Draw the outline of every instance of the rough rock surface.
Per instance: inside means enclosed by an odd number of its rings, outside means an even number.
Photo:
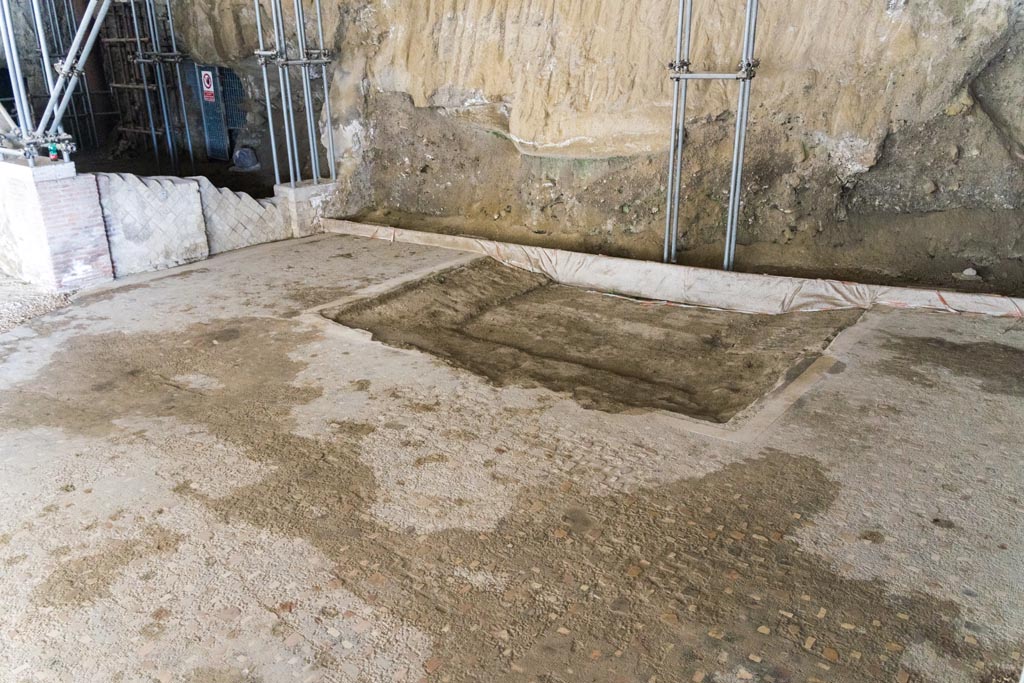
[[[331,211],[336,215],[647,258],[661,254],[665,174],[671,101],[664,63],[672,56],[675,3],[670,0],[614,1],[497,0],[400,2],[332,0],[325,4],[327,40],[337,52],[331,91],[343,187]],[[951,275],[974,266],[983,278],[974,288],[1007,291],[1024,288],[1020,230],[1024,193],[1022,1],[864,0],[837,5],[784,0],[763,3],[757,53],[763,63],[755,82],[739,261],[740,267],[961,286]],[[683,213],[682,261],[714,265],[721,251],[735,90],[727,84],[704,84],[692,88]],[[255,89],[253,9],[244,0],[185,0],[179,25],[192,54],[248,73]],[[693,56],[698,69],[732,69],[737,57],[742,4],[696,1]]]

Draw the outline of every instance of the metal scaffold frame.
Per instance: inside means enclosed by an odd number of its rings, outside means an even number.
[[[331,53],[326,49],[321,0],[314,0],[318,43],[316,48],[310,47],[307,37],[305,11],[302,0],[293,0],[296,23],[294,35],[298,58],[289,58],[287,33],[284,24],[282,0],[270,0],[273,31],[273,49],[268,49],[264,35],[260,0],[254,0],[259,49],[255,53],[261,68],[270,140],[276,184],[282,183],[270,89],[269,69],[272,64],[277,67],[289,181],[291,187],[302,180],[299,146],[292,93],[291,67],[298,67],[300,76],[313,183],[320,184],[322,170],[317,135],[318,130],[313,109],[312,80],[322,80],[324,111],[327,121],[327,162],[329,178],[336,181],[335,143],[334,139],[327,65],[331,64]]]
[[[40,54],[40,60],[46,87],[46,98],[51,94],[54,86],[53,75],[53,62],[50,57],[51,51],[55,54],[57,65],[67,60],[67,47],[73,40],[79,25],[71,0],[42,0],[42,12],[38,12],[39,3],[34,3],[33,10],[35,21],[34,25]],[[89,144],[93,147],[99,146],[100,141],[91,88],[87,73],[82,73],[81,86],[72,98],[62,123],[80,147]],[[41,14],[46,14],[45,26]]]
[[[84,83],[84,68],[98,35],[100,27],[112,0],[90,0],[79,24],[70,5],[67,1],[62,29],[54,0],[46,0],[51,32],[58,52],[63,52],[63,29],[71,34],[70,45],[62,60],[53,63],[51,56],[49,38],[43,18],[42,0],[31,0],[32,29],[36,35],[41,67],[48,95],[45,108],[37,123],[22,68],[21,51],[16,39],[10,0],[0,0],[0,36],[10,77],[17,122],[4,110],[0,154],[12,157],[23,157],[33,166],[40,147],[61,151],[66,162],[76,147],[75,139],[64,130],[63,119],[69,106],[73,107],[72,119],[79,123],[81,118],[75,105],[76,89],[80,81]],[[94,113],[86,90],[84,94],[85,113],[93,124],[92,130],[95,141]],[[54,71],[59,77],[54,81]]]
[[[174,173],[181,173],[179,142],[184,142],[192,172],[195,173],[195,158],[181,66],[184,57],[178,49],[170,0],[165,0],[159,6],[156,0],[116,0],[116,10],[102,40],[105,56],[104,63],[115,107],[122,116],[117,130],[124,136],[142,138],[151,148],[158,168],[165,154]]]
[[[754,56],[759,5],[758,0],[747,0],[741,58],[737,73],[700,73],[691,71],[691,51],[693,0],[680,0],[678,18],[675,60],[669,64],[670,77],[673,81],[672,136],[670,149],[667,191],[667,206],[663,258],[665,262],[676,262],[679,231],[680,198],[682,186],[682,160],[686,139],[685,123],[689,80],[736,81],[740,83],[732,161],[726,236],[723,263],[723,268],[728,271],[734,270],[739,213],[741,206],[742,179],[746,136],[748,126],[751,85],[760,62]]]

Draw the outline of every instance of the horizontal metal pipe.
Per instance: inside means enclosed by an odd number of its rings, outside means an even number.
[[[734,80],[744,80],[748,77],[741,72],[731,74],[723,73],[709,73],[685,72],[672,74],[671,78],[675,80],[723,80],[727,81]]]

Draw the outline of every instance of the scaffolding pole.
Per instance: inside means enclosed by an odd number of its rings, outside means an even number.
[[[79,131],[79,137],[83,138],[82,132],[81,119],[87,117],[93,144],[99,147],[99,138],[92,98],[92,93],[87,74],[83,73],[81,80],[81,91],[80,96],[83,112],[79,115],[78,108],[73,99],[71,104],[72,116]],[[69,42],[77,32],[79,24],[71,0],[63,0],[65,24]],[[59,24],[57,16],[57,9],[54,0],[49,0],[52,7],[54,22]],[[63,44],[63,38],[61,38],[60,52],[64,55]],[[68,57],[65,53],[64,60]],[[55,33],[55,37],[60,34]]]
[[[733,270],[735,266],[735,251],[738,232],[738,220],[741,207],[742,181],[746,134],[748,125],[751,84],[760,63],[754,56],[759,0],[747,0],[746,6],[741,59],[737,73],[691,72],[690,50],[692,30],[692,0],[680,0],[677,29],[676,58],[669,64],[670,76],[673,81],[673,110],[667,193],[667,209],[663,258],[665,262],[677,262],[682,180],[682,160],[686,137],[687,84],[691,80],[714,81],[736,81],[740,83],[732,161],[723,266],[724,270]]]
[[[333,122],[329,82],[326,62],[320,64],[322,84],[324,95],[324,110],[327,126],[327,135],[328,143],[327,147],[328,157],[329,174],[332,181],[336,180],[336,157]],[[322,60],[326,60],[328,56],[325,45],[321,0],[314,0],[317,21],[319,57]]]
[[[20,56],[13,28],[13,17],[10,7],[9,0],[0,0],[0,30],[4,51],[8,66],[15,106],[18,117],[19,128],[25,132],[31,131],[33,126],[33,114],[27,93],[21,65]]]
[[[268,65],[266,57],[260,4],[259,0],[254,0],[255,15],[259,50],[257,54],[261,69],[264,88],[264,96],[271,150],[275,179],[275,185],[280,185],[281,179],[280,164],[276,144],[275,123],[272,108],[268,72]]]
[[[136,6],[136,0],[129,0],[132,24],[136,46],[136,58],[142,82],[147,116],[156,164],[159,170],[160,162],[159,145],[148,81],[143,54],[142,41]]]
[[[167,85],[164,70],[162,47],[159,28],[154,0],[145,0],[145,18],[150,34],[150,44],[153,51],[145,56],[147,62],[152,64],[159,108],[164,124],[165,141],[167,146],[168,155],[172,168],[176,174],[180,171],[176,145],[173,135],[172,124],[167,95]]]
[[[196,172],[194,152],[184,90],[181,67],[181,55],[178,50],[176,40],[173,16],[170,0],[165,0],[166,6],[169,39],[171,44],[171,56],[174,65],[177,82],[177,91],[179,99],[182,119],[192,174]]]
[[[289,183],[293,186],[302,180],[300,156],[291,80],[291,67],[298,68],[300,74],[312,178],[315,185],[323,179],[320,144],[311,83],[318,77],[323,84],[324,110],[328,125],[326,148],[329,175],[332,180],[336,180],[335,147],[327,67],[332,60],[325,46],[321,0],[314,1],[317,31],[318,48],[310,47],[306,29],[304,0],[293,0],[296,18],[295,37],[298,58],[290,59],[288,52],[288,34],[284,23],[282,0],[270,0],[271,16],[274,38],[273,49],[268,48],[264,39],[260,0],[254,0],[259,48],[255,53],[260,64],[264,83],[264,97],[275,169],[275,177],[279,183],[281,174],[276,146],[276,127],[271,104],[269,70],[270,65],[277,66],[286,154],[289,172]]]

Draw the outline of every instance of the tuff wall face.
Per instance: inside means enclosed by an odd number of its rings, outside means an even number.
[[[327,214],[652,259],[660,254],[671,94],[665,63],[672,57],[676,4],[673,0],[477,0],[468,3],[451,0],[325,0],[327,35],[338,56],[330,89],[343,185]],[[754,83],[739,265],[748,268],[1021,291],[1024,283],[1021,206],[1024,202],[1022,4],[1020,0],[859,0],[840,4],[781,0],[763,2],[757,53],[763,64]],[[736,86],[706,83],[692,88],[685,169],[683,261],[705,264],[717,263],[723,231]],[[191,53],[249,74],[254,93],[258,84],[251,53],[256,41],[252,5],[242,0],[181,0],[179,23]],[[737,60],[743,4],[696,0],[694,52],[696,69],[733,69]],[[986,279],[971,283],[951,281],[951,273],[975,266]]]

